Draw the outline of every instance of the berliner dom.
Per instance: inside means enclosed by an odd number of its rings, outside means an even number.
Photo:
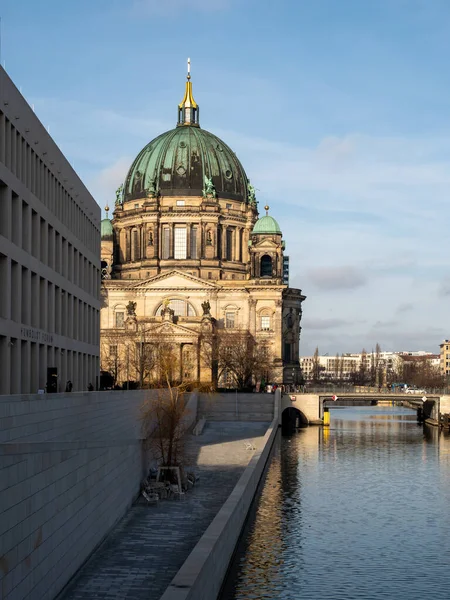
[[[173,381],[212,382],[215,386],[236,387],[236,382],[229,368],[221,367],[220,352],[212,348],[221,335],[227,335],[228,346],[234,338],[237,344],[244,338],[267,357],[263,369],[250,375],[247,385],[257,387],[265,381],[296,383],[301,376],[299,368],[299,344],[302,295],[301,290],[289,288],[288,261],[281,229],[266,205],[264,215],[260,217],[255,189],[235,153],[225,142],[200,126],[200,108],[195,100],[189,66],[184,96],[177,108],[176,126],[148,143],[138,154],[116,194],[112,221],[107,216],[102,222],[102,269],[101,354],[102,370],[109,372],[117,385],[130,380],[141,386],[153,385],[159,377],[149,358],[163,338],[176,346],[177,360],[172,373]]]

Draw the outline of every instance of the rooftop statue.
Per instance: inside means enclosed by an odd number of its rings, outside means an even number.
[[[250,206],[256,207],[257,205],[256,195],[256,191],[255,187],[248,182],[248,202]]]
[[[130,300],[126,306],[127,314],[130,316],[136,316],[136,309],[137,303]]]
[[[157,186],[157,180],[156,176],[149,180],[148,184],[147,195],[152,198],[156,197],[158,195]]]
[[[207,300],[201,304],[203,311],[203,316],[210,316],[210,302]]]
[[[123,184],[122,184],[117,188],[116,193],[116,197],[115,206],[118,207],[122,206],[123,200]]]
[[[205,198],[210,197],[216,198],[217,196],[216,190],[211,178],[208,178],[205,174],[204,177],[204,182],[203,195]]]

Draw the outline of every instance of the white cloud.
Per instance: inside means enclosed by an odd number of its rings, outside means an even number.
[[[88,182],[88,186],[94,197],[108,204],[111,211],[114,209],[115,196],[115,192],[117,189],[124,181],[133,159],[132,157],[121,157],[114,163],[98,172],[99,173]]]
[[[442,281],[440,284],[439,289],[439,294],[444,297],[446,297],[450,296],[450,276],[446,276]]]
[[[359,271],[355,268],[350,266],[345,266],[341,267],[322,267],[308,272],[308,279],[320,290],[326,291],[337,290],[345,290],[354,289],[363,286],[366,282],[366,278],[363,273]]]
[[[400,314],[412,311],[414,309],[414,305],[412,303],[408,302],[403,302],[397,307],[396,312],[398,314]]]
[[[312,330],[326,330],[349,325],[349,322],[342,319],[336,318],[323,319],[319,318],[310,318],[306,317],[302,323],[302,326]]]

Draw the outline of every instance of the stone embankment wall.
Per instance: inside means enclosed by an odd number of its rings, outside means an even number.
[[[115,391],[46,395],[0,396],[0,597],[4,600],[51,600],[64,586],[115,524],[125,513],[138,493],[141,479],[146,466],[142,451],[140,411],[142,403],[150,393],[138,391],[124,392]],[[188,405],[187,424],[192,425],[196,418],[196,398],[192,395]]]
[[[198,413],[200,417],[205,417],[207,421],[239,421],[262,422],[272,422],[274,411],[274,394],[256,393],[220,393],[208,394],[202,393],[198,395]]]

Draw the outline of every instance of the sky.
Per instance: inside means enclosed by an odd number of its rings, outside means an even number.
[[[378,342],[385,351],[424,350],[439,353],[439,343],[449,336],[450,270],[449,252],[450,190],[450,2],[446,0],[154,0],[0,0],[2,35],[1,62],[102,208],[113,204],[116,190],[138,152],[153,138],[176,125],[177,105],[183,98],[187,56],[191,58],[194,96],[200,107],[200,125],[223,139],[238,156],[257,192],[260,210],[267,203],[281,227],[290,259],[290,286],[301,288],[307,298],[303,304],[301,355],[311,355],[318,346],[320,354],[371,351]]]

